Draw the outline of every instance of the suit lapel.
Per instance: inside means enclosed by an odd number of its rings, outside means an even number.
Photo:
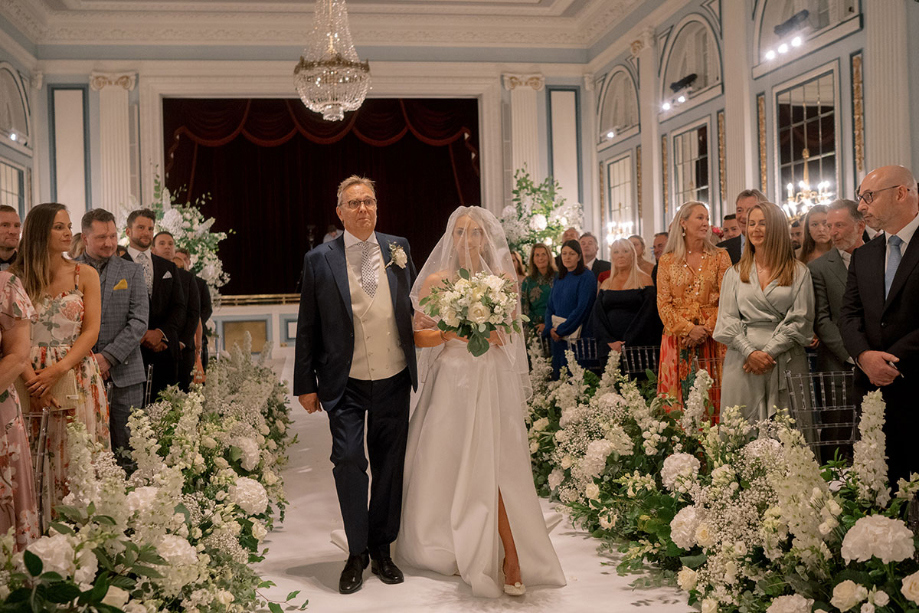
[[[349,321],[353,319],[352,305],[348,278],[347,263],[344,245],[344,240],[343,235],[338,238],[328,243],[329,247],[325,255],[326,260],[330,266],[333,278],[337,285],[348,315]]]
[[[844,288],[847,281],[847,269],[838,252],[834,248],[827,257],[829,268]]]
[[[383,264],[389,281],[390,293],[394,314],[397,308],[397,298],[398,278],[397,274],[395,270],[395,265],[391,265],[391,255],[389,246],[389,242],[384,239],[383,235],[376,233],[377,238],[381,251]]]
[[[103,285],[102,306],[102,317],[104,318],[105,315],[112,298],[113,288],[111,281],[112,277],[118,278],[119,274],[119,264],[115,261],[119,258],[111,258],[106,266],[106,280]],[[114,273],[114,275],[110,275],[109,273]]]
[[[919,240],[910,240],[909,244],[906,251],[903,255],[884,305],[885,311],[903,287],[919,261]],[[886,253],[886,242],[882,254],[882,264]],[[919,235],[913,237],[919,239]]]

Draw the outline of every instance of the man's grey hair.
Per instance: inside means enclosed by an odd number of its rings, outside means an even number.
[[[847,210],[852,218],[856,223],[864,221],[864,214],[858,210],[858,203],[855,201],[847,199],[836,199],[828,205],[828,210]]]
[[[590,232],[586,232],[581,235],[579,240],[581,240],[585,238],[590,238],[594,240],[594,241],[598,243],[598,241],[596,237]]]
[[[340,184],[337,191],[337,206],[341,206],[343,203],[342,199],[345,191],[351,187],[357,185],[363,185],[369,189],[375,198],[375,193],[374,182],[368,178],[355,175],[351,175],[343,181]]]
[[[739,193],[735,200],[735,206],[739,200],[744,199],[751,197],[755,197],[758,203],[768,202],[768,198],[760,191],[756,189],[746,189]]]

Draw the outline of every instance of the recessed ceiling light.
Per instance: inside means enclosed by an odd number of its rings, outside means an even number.
[[[686,101],[686,97],[684,95],[680,95],[677,100],[679,103],[683,103]]]

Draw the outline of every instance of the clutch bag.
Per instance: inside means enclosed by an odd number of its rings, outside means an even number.
[[[52,407],[51,410],[62,410],[75,409],[80,401],[80,395],[76,380],[74,369],[69,369],[51,388],[50,392],[52,397],[56,399],[60,405],[59,409]],[[19,395],[21,404],[26,406],[30,394],[23,380],[20,376],[15,382],[17,393]]]
[[[574,331],[565,337],[567,340],[571,341],[578,340],[580,337],[582,329],[582,326],[578,326]],[[551,318],[552,327],[556,328],[567,321],[567,319],[556,315],[552,315]]]

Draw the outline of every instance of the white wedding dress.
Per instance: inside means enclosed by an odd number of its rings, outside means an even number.
[[[478,358],[472,356],[463,341],[451,340],[443,347],[423,350],[433,354],[410,424],[405,469],[401,533],[398,540],[398,554],[408,565],[449,576],[459,573],[476,596],[497,597],[503,594],[503,548],[498,532],[498,495],[500,490],[518,554],[522,578],[525,586],[565,586],[566,580],[550,540],[533,481],[524,419],[525,401],[522,383],[506,352],[494,347]]]

